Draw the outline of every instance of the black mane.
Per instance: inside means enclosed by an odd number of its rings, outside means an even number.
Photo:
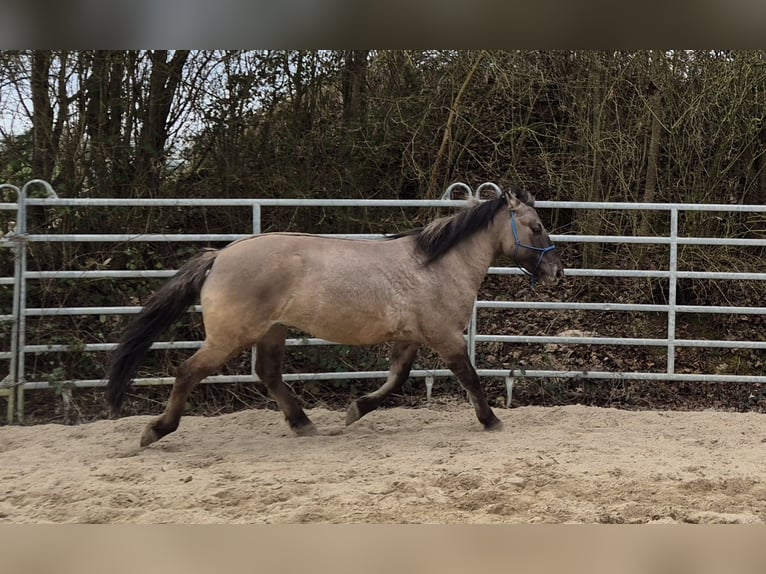
[[[416,249],[425,256],[424,265],[428,265],[439,259],[456,245],[489,225],[500,210],[508,205],[506,198],[502,196],[491,200],[485,201],[461,211],[454,215],[433,221],[425,227],[417,228],[393,235],[387,236],[386,239],[394,239],[407,236],[414,236],[416,241]],[[521,202],[533,208],[535,199],[533,195],[523,189],[512,185],[510,190]]]

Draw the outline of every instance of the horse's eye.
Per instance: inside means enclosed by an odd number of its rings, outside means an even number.
[[[540,223],[536,223],[531,226],[531,230],[535,233],[537,234],[542,233],[542,226]]]

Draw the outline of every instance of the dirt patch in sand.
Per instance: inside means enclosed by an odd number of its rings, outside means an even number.
[[[0,428],[0,522],[175,523],[410,522],[439,523],[565,522],[570,523],[641,523],[654,522],[745,523],[766,521],[766,417],[758,413],[625,411],[581,406],[520,408],[496,411],[505,424],[504,431],[484,433],[466,403],[447,403],[419,409],[384,408],[345,428],[343,412],[315,409],[307,412],[320,429],[339,433],[298,439],[288,430],[280,412],[254,409],[217,417],[184,417],[180,430],[148,448],[137,449],[138,436],[150,417],[133,417],[74,426],[48,425]]]

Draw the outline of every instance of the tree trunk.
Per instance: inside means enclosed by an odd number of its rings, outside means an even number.
[[[137,166],[134,183],[134,192],[138,186],[145,191],[157,191],[160,184],[166,143],[168,135],[168,120],[172,102],[181,79],[183,67],[189,55],[189,50],[176,51],[170,61],[167,61],[168,52],[164,50],[156,50],[149,53],[152,67],[149,85],[149,93],[143,111],[142,128],[138,146],[136,162]]]
[[[762,125],[758,132],[757,145],[757,159],[755,163],[757,171],[757,194],[756,201],[759,203],[766,203],[766,125]]]
[[[112,181],[110,175],[107,147],[104,136],[106,120],[107,97],[105,87],[108,81],[108,60],[106,51],[101,50],[93,52],[92,59],[92,68],[89,75],[85,81],[86,95],[86,130],[89,140],[90,158],[90,171],[92,175],[92,187],[97,193],[108,197],[114,195],[112,188]]]
[[[36,50],[32,55],[32,65],[30,86],[33,106],[32,119],[33,148],[32,161],[33,177],[51,181],[53,173],[55,160],[52,142],[53,134],[53,109],[51,103],[49,89],[49,77],[52,58],[52,52]]]
[[[367,74],[369,50],[346,50],[344,54],[344,65],[341,72],[341,87],[343,103],[343,120],[346,125],[362,123],[366,114],[367,98]]]
[[[643,202],[649,203],[654,202],[656,195],[658,166],[661,138],[663,107],[662,109],[662,94],[654,82],[650,82],[648,90],[648,100],[651,128],[651,132],[647,157],[647,164]],[[651,232],[649,219],[645,213],[643,213],[639,235],[646,235]]]
[[[476,71],[484,56],[485,52],[481,51],[479,54],[465,78],[452,103],[440,146],[433,164],[427,194],[428,199],[436,198],[439,193],[439,177],[442,165],[452,142],[452,130],[460,111],[460,105],[474,76]]]
[[[658,176],[658,167],[661,142],[663,112],[662,93],[658,85],[658,75],[655,71],[650,76],[647,93],[650,133],[646,161],[646,172],[644,189],[642,201],[646,203],[652,203],[656,199]],[[651,217],[657,215],[644,209],[640,214],[640,225],[638,231],[638,235],[644,236],[652,234],[651,223]],[[637,244],[638,250],[637,264],[639,268],[645,268],[648,251],[647,245]],[[660,57],[656,52],[651,55],[653,60],[650,65],[650,70],[658,66]]]
[[[588,127],[586,131],[586,146],[587,154],[590,158],[589,191],[585,200],[597,202],[604,200],[602,185],[603,164],[602,159],[602,109],[604,97],[603,79],[604,81],[603,64],[599,55],[594,55],[595,59],[591,64],[588,79],[589,86],[587,100],[587,117]],[[602,215],[596,210],[589,210],[584,213],[582,232],[586,234],[600,235],[602,228]],[[603,247],[596,243],[584,243],[583,248],[583,266],[588,267],[594,267],[599,264]]]

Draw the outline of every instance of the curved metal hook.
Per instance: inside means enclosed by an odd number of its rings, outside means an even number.
[[[0,239],[5,240],[11,239],[16,235],[16,231],[18,216],[17,216],[16,220],[8,221],[8,231],[5,232],[0,229]],[[11,189],[16,195],[16,209],[18,214],[18,205],[21,200],[22,194],[21,190],[17,186],[10,184],[0,184],[0,191],[4,189]]]
[[[495,195],[491,198],[501,197],[503,192],[499,185],[493,182],[484,182],[477,187],[475,191],[467,184],[463,182],[456,182],[449,185],[440,198],[443,200],[455,199],[452,196],[453,191],[457,188],[462,188],[466,194],[466,199],[470,199],[473,198],[480,201],[485,201],[482,197],[482,192],[489,188]]]
[[[31,185],[41,185],[45,191],[47,197],[53,199],[57,199],[58,196],[49,182],[41,179],[34,179],[27,182],[21,189],[21,194],[24,198],[28,197],[27,191]]]
[[[0,189],[7,188],[14,190],[16,193],[17,219],[13,232],[16,238],[23,238],[27,232],[27,205],[26,200],[28,197],[28,191],[30,186],[37,185],[42,186],[48,198],[57,199],[58,197],[50,183],[41,179],[33,179],[24,184],[21,188],[8,184],[4,184],[0,185]]]
[[[11,184],[3,183],[5,184],[0,184],[0,190],[5,189],[10,189],[14,191],[14,193],[15,191],[17,202],[21,195],[21,190],[16,186]]]
[[[495,197],[498,198],[502,196],[502,189],[496,183],[492,182],[484,182],[478,186],[475,192],[475,197],[481,201],[481,193],[483,189],[490,188],[495,193]]]
[[[464,189],[467,195],[466,200],[474,196],[474,193],[472,189],[468,184],[461,182],[455,182],[450,185],[444,192],[441,197],[442,200],[449,200],[453,199],[452,194],[453,190],[459,187]]]

